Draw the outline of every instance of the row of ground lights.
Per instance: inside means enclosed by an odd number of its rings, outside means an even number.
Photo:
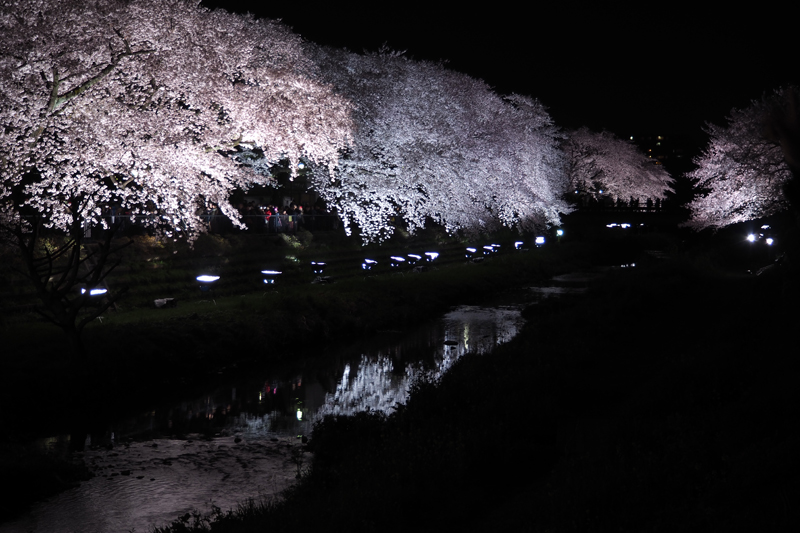
[[[407,264],[412,266],[422,260],[423,256],[416,254],[407,254],[407,256],[390,256],[390,266],[395,267],[400,267]],[[209,275],[200,275],[195,278],[200,284],[201,291],[208,291],[213,283],[219,279],[219,276]],[[272,270],[264,270],[260,272],[264,275],[263,284],[274,284],[277,277],[283,272]],[[312,270],[316,274],[322,274],[327,266],[325,262],[319,262],[311,261]],[[483,247],[482,252],[485,256],[499,251],[501,245],[497,244],[491,244]],[[370,270],[379,263],[377,260],[366,258],[361,266],[363,270]],[[424,252],[425,262],[432,262],[439,257],[439,252]],[[546,239],[542,236],[535,237],[535,243],[537,247],[544,245]],[[466,257],[472,257],[477,253],[477,249],[473,247],[468,247]],[[516,241],[514,244],[516,250],[522,250],[523,241]],[[557,232],[557,237],[563,236],[563,230],[559,229]]]

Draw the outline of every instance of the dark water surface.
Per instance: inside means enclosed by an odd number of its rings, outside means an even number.
[[[405,402],[409,385],[423,373],[439,375],[467,351],[483,353],[515,336],[523,321],[519,303],[501,305],[455,308],[433,324],[410,333],[387,332],[381,341],[315,358],[314,364],[298,363],[298,368],[276,372],[257,373],[232,379],[230,385],[197,397],[145,413],[133,419],[110,422],[106,431],[87,437],[83,458],[96,477],[33,507],[29,513],[13,522],[0,524],[0,533],[15,532],[56,533],[69,532],[100,533],[122,531],[145,532],[195,510],[207,514],[214,506],[226,510],[249,498],[269,498],[291,484],[309,461],[302,451],[300,435],[309,435],[314,421],[327,414],[347,414],[369,409],[390,412],[395,404]],[[520,302],[559,293],[561,289],[525,289],[505,300]],[[56,436],[39,443],[43,446],[59,446],[69,440],[69,436]]]

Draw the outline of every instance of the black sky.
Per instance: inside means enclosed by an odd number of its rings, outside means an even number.
[[[700,135],[705,121],[721,122],[732,107],[742,107],[785,83],[799,83],[797,33],[787,6],[783,12],[764,3],[744,9],[695,7],[688,11],[664,2],[633,10],[615,6],[562,2],[560,7],[546,7],[530,2],[529,9],[507,8],[486,1],[475,8],[446,8],[435,2],[329,2],[321,5],[305,2],[230,2],[206,0],[202,4],[284,21],[306,40],[355,51],[376,50],[384,43],[417,59],[447,61],[449,67],[482,79],[502,94],[514,92],[532,96],[545,103],[557,124],[569,129],[585,125],[595,130],[608,129],[621,136],[633,133]]]

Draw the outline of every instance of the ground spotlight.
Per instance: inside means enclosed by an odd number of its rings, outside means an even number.
[[[397,267],[401,266],[405,264],[406,260],[404,257],[398,256],[391,256],[390,259],[391,259],[390,266],[393,267]]]
[[[275,284],[278,275],[282,274],[282,272],[273,270],[262,270],[261,272],[264,276],[263,283],[270,285]]]
[[[103,288],[95,288],[89,290],[89,296],[93,297],[94,296],[99,296],[103,295],[107,293],[107,289]],[[81,294],[84,294],[88,291],[84,288],[81,289]]]
[[[220,276],[210,275],[200,275],[195,278],[200,283],[199,287],[202,292],[206,292],[210,290],[213,283],[220,279]]]

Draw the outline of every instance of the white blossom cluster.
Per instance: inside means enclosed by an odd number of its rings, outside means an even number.
[[[564,144],[564,148],[567,164],[566,169],[571,190],[597,198],[603,197],[626,201],[633,199],[643,202],[649,199],[664,199],[667,193],[672,191],[673,178],[664,170],[663,166],[657,165],[630,142],[616,137],[608,131],[597,133],[582,127],[570,133]]]
[[[787,208],[788,204],[783,191],[783,185],[793,177],[786,162],[780,144],[764,137],[765,123],[785,99],[784,92],[788,89],[782,89],[744,109],[735,109],[729,114],[727,126],[707,125],[710,140],[702,155],[694,161],[698,168],[687,175],[696,182],[694,187],[701,192],[690,204],[690,218],[687,225],[696,230],[721,227],[771,215]]]
[[[365,241],[381,240],[393,233],[392,218],[401,216],[411,232],[425,226],[427,219],[441,224],[449,231],[491,229],[500,225],[528,229],[559,223],[559,214],[571,211],[563,200],[566,184],[562,170],[561,135],[539,101],[516,95],[503,99],[483,82],[433,63],[413,60],[391,51],[357,54],[341,50],[316,49],[316,58],[323,76],[341,94],[353,102],[356,127],[353,146],[341,157],[333,179],[317,179],[313,186],[330,205],[335,206],[347,229],[357,225]]]
[[[268,170],[275,162],[288,160],[294,170],[301,159],[313,166],[312,186],[339,214],[349,232],[357,227],[364,241],[379,241],[391,235],[399,217],[412,233],[434,220],[451,232],[493,229],[502,226],[527,230],[560,223],[559,215],[572,210],[564,199],[571,179],[603,181],[609,195],[662,198],[672,180],[642,163],[632,148],[603,134],[575,133],[567,142],[582,153],[579,163],[564,156],[564,136],[538,101],[517,95],[502,98],[483,82],[433,63],[413,60],[391,51],[360,54],[308,45],[280,23],[217,10],[210,11],[189,0],[0,0],[0,225],[18,227],[36,215],[50,227],[68,230],[105,223],[100,213],[111,204],[131,212],[136,222],[191,239],[207,229],[199,213],[213,204],[236,223],[240,217],[228,201],[232,191],[274,182]]]
[[[130,210],[143,223],[183,232],[189,239],[204,229],[197,210],[213,202],[235,221],[239,217],[228,201],[231,190],[269,181],[223,154],[241,143],[259,147],[269,160],[305,158],[332,169],[341,150],[351,142],[350,104],[313,79],[313,65],[304,53],[300,38],[278,23],[206,9],[186,0],[93,0],[0,0],[0,206],[6,225],[27,211],[41,214],[49,226],[64,229],[80,224],[102,224],[101,207],[113,203]]]

